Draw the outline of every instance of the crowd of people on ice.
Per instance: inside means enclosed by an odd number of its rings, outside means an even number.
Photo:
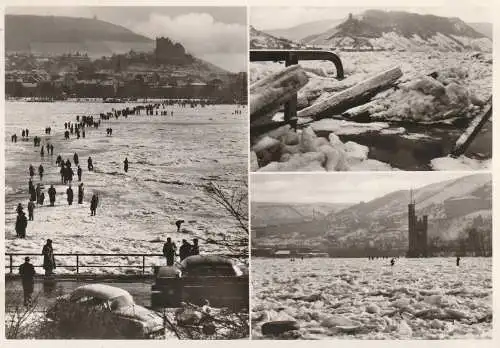
[[[166,107],[177,104],[181,107],[205,107],[209,103],[201,101],[176,101],[168,100],[161,103],[142,105],[120,109],[113,109],[107,113],[100,113],[99,119],[95,120],[94,116],[84,116],[76,115],[76,123],[64,122],[64,139],[69,140],[72,135],[76,135],[76,139],[85,138],[86,134],[85,129],[91,127],[98,129],[102,120],[110,120],[113,116],[117,119],[122,115],[125,119],[129,115],[141,115],[141,111],[145,109],[146,115],[158,115],[158,110],[162,116],[174,115],[173,111],[167,112]],[[39,181],[35,186],[33,182],[35,175],[35,167],[31,164],[28,169],[29,174],[28,189],[28,219],[21,202],[16,207],[17,216],[15,225],[16,237],[25,239],[28,221],[35,221],[35,207],[44,205],[45,195],[43,186],[45,169],[41,163],[37,170]],[[78,204],[84,204],[84,184],[82,180],[83,171],[80,165],[78,153],[73,154],[73,163],[68,159],[64,160],[60,154],[58,155],[55,164],[60,168],[61,184],[68,185],[65,191],[67,204],[72,206],[74,193],[72,187],[73,178],[75,174],[72,165],[74,164],[77,169],[76,174],[78,178]],[[192,244],[183,238],[179,251],[171,238],[167,238],[163,248],[163,253],[167,260],[167,265],[173,265],[175,256],[179,256],[180,261],[191,255],[199,255],[198,239],[194,238]],[[36,273],[29,257],[25,257],[25,263],[20,266],[19,270],[22,280],[25,297],[25,306],[29,303],[33,291],[34,277]],[[52,244],[52,240],[48,239],[41,252],[44,257],[43,266],[46,275],[52,275],[56,267]],[[54,153],[54,146],[50,141],[50,137],[45,137],[45,146],[41,145],[42,138],[38,136],[33,136],[34,147],[40,147],[40,154],[42,161],[46,155],[52,157]],[[91,216],[95,216],[99,201],[99,193],[93,193],[90,202],[90,210]],[[57,191],[52,182],[47,191],[51,208],[55,206]],[[87,160],[87,168],[90,173],[94,170],[93,159],[89,156]],[[29,141],[29,129],[23,129],[21,134],[24,141]],[[123,170],[128,173],[129,165],[128,157],[123,162]],[[180,232],[180,228],[184,220],[176,220],[177,232]],[[52,127],[46,127],[44,133],[50,136],[53,132]],[[17,134],[13,134],[11,138],[12,142],[17,142]],[[107,137],[112,135],[112,129],[106,128]],[[243,110],[235,109],[232,114],[241,114]]]

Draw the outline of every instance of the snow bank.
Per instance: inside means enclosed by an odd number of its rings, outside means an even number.
[[[488,170],[490,170],[492,161],[491,159],[484,160],[480,160],[472,159],[462,155],[461,157],[455,158],[449,156],[445,157],[436,158],[431,161],[431,166],[434,170],[463,171]]]

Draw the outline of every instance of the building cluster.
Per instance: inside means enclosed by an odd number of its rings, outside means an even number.
[[[41,56],[17,53],[6,55],[5,89],[7,98],[30,98],[34,97],[59,99],[72,98],[198,98],[207,98],[222,102],[246,103],[247,91],[246,73],[232,74],[212,71],[187,54],[181,45],[164,38],[158,38],[155,53],[139,53],[132,51],[125,54],[91,60],[86,54],[75,53],[56,56]]]

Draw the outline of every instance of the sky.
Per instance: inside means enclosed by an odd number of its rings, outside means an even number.
[[[261,202],[302,203],[358,203],[362,201],[366,202],[395,191],[402,190],[416,189],[430,184],[470,175],[472,173],[450,172],[382,172],[356,173],[351,172],[347,173],[332,173],[322,174],[318,173],[294,174],[252,174],[251,179],[251,185],[250,189],[252,201]]]
[[[246,71],[247,53],[246,55],[247,44],[246,9],[242,7],[124,7],[6,7],[6,14],[20,14],[49,15],[92,18],[93,17],[125,27],[137,33],[153,39],[158,36],[166,36],[182,44],[190,53],[225,69],[234,72]]]
[[[335,7],[252,7],[250,11],[250,24],[256,28],[262,30],[266,30],[284,28],[289,28],[301,24],[314,21],[330,19],[335,20],[347,18],[349,13],[359,14],[368,9],[377,9],[391,11],[404,11],[422,14],[430,14],[447,17],[457,17],[466,22],[493,22],[494,11],[488,7],[480,7],[462,6],[454,4],[454,6],[422,7]]]

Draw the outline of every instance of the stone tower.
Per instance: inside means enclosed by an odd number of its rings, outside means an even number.
[[[420,218],[416,215],[416,204],[413,198],[413,193],[414,192],[410,191],[410,202],[408,205],[408,238],[409,244],[408,248],[407,257],[428,257],[427,239],[428,221],[428,217],[429,216],[425,215]]]

